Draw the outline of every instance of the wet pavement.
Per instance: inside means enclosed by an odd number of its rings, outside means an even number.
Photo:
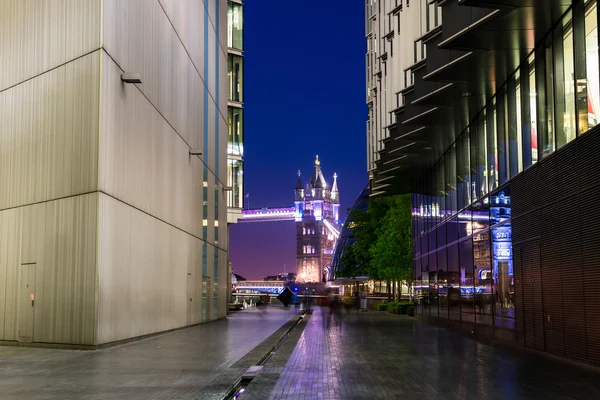
[[[315,308],[286,362],[267,363],[264,368],[264,378],[254,380],[239,400],[250,399],[380,399],[600,399],[600,376],[595,370],[585,369],[545,356],[521,350],[488,345],[456,332],[417,322],[413,318],[375,311],[361,312],[354,311],[337,315],[330,315],[327,309]]]
[[[231,314],[226,320],[221,320],[110,348],[94,351],[82,351],[0,346],[0,399],[62,399],[177,399],[208,398],[207,387],[212,381],[245,356],[254,348],[283,326],[298,310],[279,307],[251,309]]]
[[[265,307],[232,314],[228,319],[194,327],[131,343],[97,351],[81,351],[27,348],[0,347],[0,399],[220,399],[236,385],[245,370],[269,354],[262,370],[241,396],[239,400],[378,399],[600,399],[600,373],[590,368],[582,368],[533,352],[482,343],[462,334],[422,323],[408,317],[373,311],[330,314],[327,309],[316,307],[311,314],[296,324],[298,308]]]

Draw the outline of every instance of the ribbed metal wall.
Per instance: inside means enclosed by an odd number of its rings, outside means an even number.
[[[595,129],[559,150],[513,180],[511,186],[513,205],[513,238],[517,317],[516,336],[519,344],[558,355],[600,365],[600,297],[597,281],[600,270],[600,231],[594,217],[600,195],[600,174],[595,173],[600,162],[600,129]]]

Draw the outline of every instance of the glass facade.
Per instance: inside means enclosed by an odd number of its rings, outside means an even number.
[[[228,6],[228,47],[234,49],[242,51],[243,49],[243,5],[235,2],[229,1]]]
[[[241,156],[244,154],[244,147],[243,124],[243,109],[235,107],[228,107],[228,154],[232,155]]]
[[[233,189],[228,192],[228,206],[236,208],[243,208],[244,195],[243,194],[243,161],[229,158],[228,161],[228,185]]]
[[[243,49],[243,5],[237,2],[229,1],[228,6],[228,46],[230,50],[228,56],[229,105],[228,110],[227,177],[227,186],[232,189],[227,193],[227,207],[231,209],[242,209],[244,197],[243,175],[244,137],[243,132],[244,128],[243,91],[243,75],[244,71],[243,64],[244,59],[241,53]]]
[[[515,282],[513,268],[510,179],[517,175],[585,133],[597,124],[596,111],[600,105],[597,12],[597,0],[576,2],[502,85],[498,87],[495,94],[431,169],[422,175],[413,195],[414,291],[418,314],[446,318],[511,329],[515,327]]]
[[[333,250],[333,254],[330,271],[330,275],[327,280],[335,280],[336,271],[341,268],[341,259],[343,256],[347,247],[353,245],[356,240],[352,235],[353,222],[347,217],[341,230],[339,239],[336,242],[335,248]],[[352,209],[357,209],[362,211],[366,211],[368,207],[369,190],[368,186],[362,190],[352,207]]]
[[[237,102],[243,102],[243,57],[235,54],[229,54],[228,68],[229,88],[229,100]]]

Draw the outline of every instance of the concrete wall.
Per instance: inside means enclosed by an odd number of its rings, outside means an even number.
[[[73,344],[92,344],[95,338],[96,300],[96,256],[98,161],[98,136],[100,101],[100,2],[96,0],[37,1],[33,0],[18,1],[2,0],[0,4],[0,144],[0,340]],[[34,307],[28,298],[34,294]]]
[[[218,258],[220,295],[217,310],[210,288],[205,289],[211,298],[202,304],[202,282],[203,242],[209,243],[206,252],[206,277],[214,283],[215,245],[227,249],[225,198],[217,177],[225,183],[226,115],[218,109],[226,110],[226,52],[217,43],[215,32],[216,4],[211,0],[206,11],[201,1],[181,1],[105,0],[103,17],[104,49],[102,60],[102,120],[100,132],[100,178],[99,279],[98,344],[162,331],[202,322],[202,307],[208,308],[205,321],[225,316],[226,270],[227,252],[221,251]],[[123,71],[140,72],[143,83],[135,85],[122,84],[119,77]],[[189,155],[189,148],[200,148],[203,154],[202,159]],[[226,1],[220,1],[219,15],[226,16]],[[218,219],[215,214],[215,192],[220,200]],[[207,161],[207,179],[203,182],[204,166],[202,160]],[[217,76],[217,55],[221,74]],[[215,226],[222,227],[215,238]],[[207,205],[205,217],[203,206]]]
[[[227,255],[226,206],[222,182],[226,182],[226,49],[217,42],[216,28],[226,44],[226,0],[208,1],[207,8],[199,1],[97,0],[38,1],[34,0],[0,0],[0,209],[0,340],[95,345],[180,327],[225,316],[227,308]],[[211,294],[211,307],[202,318],[203,246],[207,246],[205,282],[213,282],[218,271],[218,298]],[[121,71],[141,72],[143,84],[135,85],[120,82]],[[189,156],[189,148],[200,148],[205,157]],[[217,8],[222,22],[216,23]],[[35,307],[29,299],[34,294]]]

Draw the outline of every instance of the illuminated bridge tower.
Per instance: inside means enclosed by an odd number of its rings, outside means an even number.
[[[337,183],[337,175],[333,174],[333,185],[329,186],[325,179],[320,166],[320,162],[317,155],[315,162],[314,169],[309,181],[304,184],[299,170],[295,191],[295,218],[297,230],[297,282],[322,282],[329,272],[333,250],[341,225],[339,219],[339,193]]]

